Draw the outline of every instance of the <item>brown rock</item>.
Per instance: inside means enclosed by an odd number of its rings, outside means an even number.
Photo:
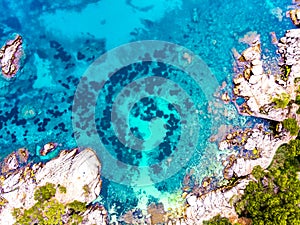
[[[161,203],[156,204],[152,203],[153,204],[149,205],[147,210],[148,214],[151,214],[151,220],[152,224],[165,224],[165,218],[166,212],[165,212],[163,204]]]
[[[294,9],[289,11],[289,15],[292,21],[295,26],[299,26],[300,24],[300,9]]]

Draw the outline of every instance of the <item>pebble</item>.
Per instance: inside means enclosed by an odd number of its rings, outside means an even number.
[[[281,39],[280,37],[280,42],[284,44],[288,41],[287,40],[286,37],[282,37]],[[279,44],[278,45],[279,47]]]

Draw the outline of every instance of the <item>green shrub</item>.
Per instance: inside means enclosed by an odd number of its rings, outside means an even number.
[[[221,218],[219,214],[218,216],[213,217],[211,220],[207,221],[203,221],[203,225],[231,225],[230,221],[226,218]]]
[[[39,202],[43,202],[46,201],[55,196],[56,192],[55,185],[50,183],[48,183],[44,186],[42,186],[37,189],[34,194],[34,199]]]
[[[62,186],[59,185],[58,188],[60,192],[60,193],[64,193],[65,195],[66,191],[66,187]]]
[[[76,212],[84,212],[86,209],[86,203],[84,203],[76,200],[72,202],[67,204],[67,207],[75,211]]]
[[[296,104],[300,105],[300,95],[297,95],[295,101]]]
[[[258,180],[262,179],[265,175],[265,173],[262,167],[258,165],[259,166],[255,166],[252,171],[252,175]]]
[[[286,93],[282,93],[282,94],[277,96],[277,97],[272,99],[272,102],[276,103],[275,104],[275,108],[286,108],[290,101],[290,95],[289,95]]]
[[[292,118],[287,118],[289,119],[285,119],[283,122],[283,127],[290,132],[290,134],[294,136],[298,134],[299,128],[299,127],[296,120]]]

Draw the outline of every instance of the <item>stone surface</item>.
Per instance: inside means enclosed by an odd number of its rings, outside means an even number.
[[[46,144],[42,147],[44,148],[39,149],[41,150],[39,151],[41,156],[45,156],[46,155],[55,149],[56,149],[56,148],[58,144],[53,142],[50,142]]]
[[[83,217],[84,217],[82,224],[87,225],[104,225],[108,224],[107,215],[107,211],[103,208],[105,207],[101,206],[95,205],[90,208],[85,212]]]

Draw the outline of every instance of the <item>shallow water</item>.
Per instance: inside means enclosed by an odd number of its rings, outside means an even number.
[[[271,43],[270,32],[275,32],[280,38],[286,29],[292,28],[292,24],[285,16],[285,12],[291,2],[287,0],[221,1],[198,0],[180,1],[150,1],[143,3],[133,0],[91,1],[62,3],[39,0],[27,1],[9,1],[1,0],[0,39],[2,44],[15,33],[22,34],[25,44],[25,57],[22,70],[18,74],[16,78],[10,81],[1,78],[0,83],[0,139],[0,153],[2,158],[20,147],[27,147],[32,154],[47,142],[54,141],[60,144],[59,150],[78,146],[78,140],[80,147],[95,147],[103,164],[103,186],[100,199],[110,211],[114,209],[120,214],[136,206],[143,207],[150,201],[162,201],[167,205],[177,204],[170,198],[181,189],[184,175],[193,169],[193,184],[200,182],[205,175],[211,175],[220,180],[222,168],[220,160],[226,156],[219,152],[215,143],[209,142],[210,136],[216,133],[221,125],[245,127],[253,125],[254,118],[239,117],[233,105],[214,106],[211,113],[207,107],[214,103],[210,91],[215,92],[216,84],[221,85],[223,81],[231,84],[233,56],[230,49],[235,48],[240,51],[247,46],[238,40],[249,32],[254,31],[261,35],[263,53],[268,60],[275,61],[275,48]],[[177,58],[167,62],[181,63],[181,67],[155,61],[155,56],[150,63],[145,59],[134,62],[118,71],[100,86],[99,70],[92,71],[95,75],[85,83],[84,79],[93,69],[93,62],[104,53],[108,53],[121,45],[140,40],[157,40],[172,43],[176,48],[169,50],[170,54],[183,54],[189,51],[200,61],[205,63],[209,69],[202,67],[205,72],[195,79],[185,71],[187,67]],[[94,117],[79,121],[72,121],[71,116],[76,116],[78,111],[74,109],[74,96],[82,86],[83,95],[88,101],[89,95],[96,96],[97,101],[91,106],[94,110]],[[110,159],[104,157],[103,148],[97,149],[99,140],[110,155]],[[120,167],[112,169],[111,160],[124,163]],[[32,119],[25,116],[27,110],[33,110],[35,114]],[[95,129],[88,124],[82,127],[86,121],[95,120]],[[124,62],[130,48],[122,54]],[[89,136],[97,134],[97,140],[89,139]],[[117,171],[111,178],[110,171]],[[151,50],[139,49],[143,53]],[[37,161],[45,159],[33,157]],[[134,54],[140,54],[135,48]],[[114,108],[115,101],[118,107]],[[164,80],[157,84],[160,79]],[[225,109],[227,114],[223,115]]]

